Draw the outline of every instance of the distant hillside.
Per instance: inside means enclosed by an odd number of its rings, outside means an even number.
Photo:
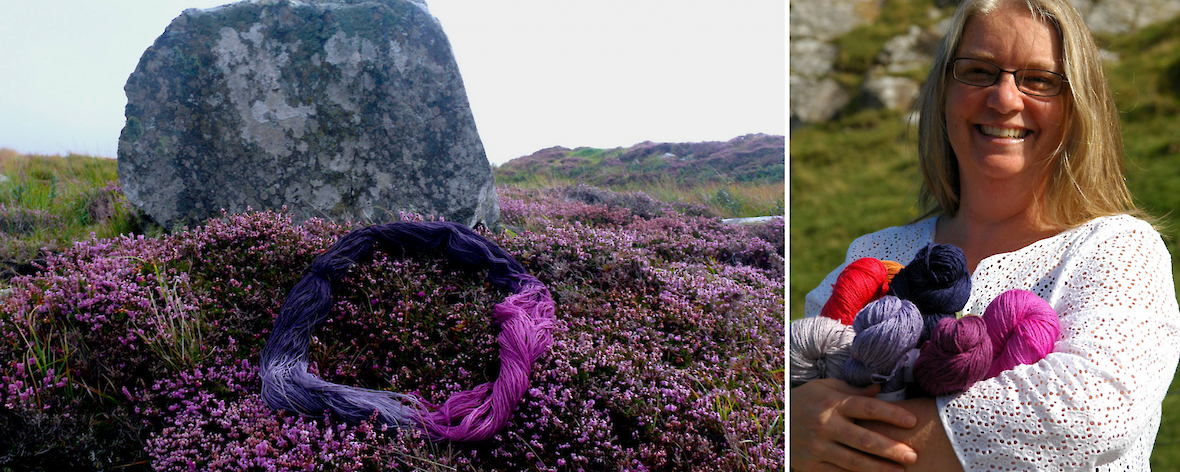
[[[780,183],[785,181],[785,138],[779,135],[750,134],[722,142],[676,143],[655,143],[648,141],[626,148],[602,149],[583,147],[572,149],[554,146],[508,162],[496,168],[495,175],[498,183],[505,184],[523,183],[540,179],[575,179],[586,184],[603,187],[624,187],[671,180],[679,182]]]

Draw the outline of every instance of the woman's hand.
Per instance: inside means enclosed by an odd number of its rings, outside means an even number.
[[[878,385],[862,388],[853,387],[842,381],[830,378],[812,381],[790,390],[791,415],[789,421],[791,429],[790,440],[791,468],[800,472],[815,470],[888,471],[903,471],[901,464],[913,464],[917,459],[916,452],[911,447],[855,424],[856,420],[876,420],[903,428],[911,428],[917,424],[917,418],[904,408],[873,398],[879,389]]]

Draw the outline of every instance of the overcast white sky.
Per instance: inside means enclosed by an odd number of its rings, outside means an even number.
[[[450,39],[489,161],[499,164],[550,146],[612,148],[649,140],[660,142],[722,141],[749,133],[786,134],[786,0],[736,0],[731,2],[687,0],[601,0],[576,2],[552,0],[426,0]],[[125,84],[143,52],[185,8],[209,8],[232,2],[217,0],[0,0],[0,145],[24,153],[54,154],[79,153],[115,157],[118,136],[124,124]]]

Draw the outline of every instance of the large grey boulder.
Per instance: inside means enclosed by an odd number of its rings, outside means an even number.
[[[879,17],[884,0],[793,0],[789,2],[790,14],[789,34],[791,39],[789,89],[789,99],[791,130],[806,124],[828,121],[836,116],[841,109],[851,101],[852,95],[835,80],[827,76],[832,69],[838,52],[837,47],[830,42],[859,26],[870,23]]]
[[[499,212],[492,174],[472,117],[463,84],[445,34],[423,4],[402,0],[260,0],[242,2],[206,10],[190,9],[182,13],[143,55],[126,85],[126,124],[119,139],[118,174],[126,197],[165,228],[199,224],[223,209],[231,213],[285,207],[294,218],[322,217],[340,221],[380,222],[395,219],[401,210],[468,224],[495,224]]]
[[[920,89],[920,84],[915,80],[908,78],[878,74],[870,72],[862,86],[858,99],[862,108],[885,108],[902,111],[906,111],[910,109]]]
[[[794,76],[814,77],[822,77],[828,74],[832,69],[839,52],[838,47],[832,43],[810,38],[801,38],[790,41],[790,74]]]
[[[906,33],[892,38],[884,44],[876,59],[876,63],[883,65],[888,73],[903,73],[916,70],[925,71],[929,66],[942,35],[924,30],[916,25],[910,25]]]

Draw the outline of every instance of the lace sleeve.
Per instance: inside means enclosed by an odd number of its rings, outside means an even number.
[[[1122,460],[1125,452],[1136,444],[1152,444],[1158,424],[1161,403],[1175,371],[1180,350],[1180,325],[1170,258],[1158,234],[1145,223],[1125,217],[1081,237],[1069,238],[993,262],[975,273],[975,308],[1009,288],[1024,288],[1038,293],[1052,304],[1060,316],[1062,334],[1052,353],[1036,364],[1021,366],[975,385],[962,394],[937,399],[943,424],[966,470],[1094,470],[1096,466]]]

